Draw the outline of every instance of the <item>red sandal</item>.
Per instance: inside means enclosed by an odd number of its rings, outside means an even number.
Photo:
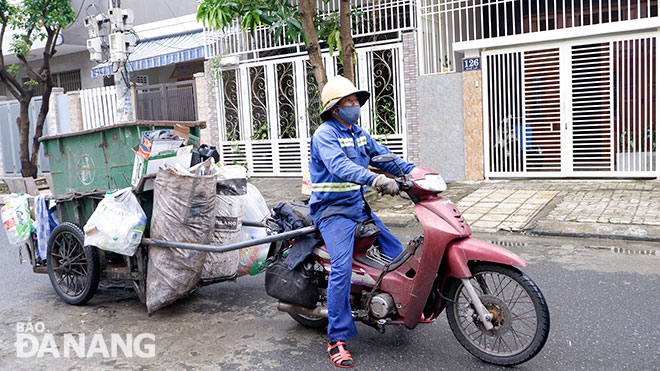
[[[422,313],[419,323],[431,323],[435,322],[435,319],[425,318],[424,314]]]
[[[345,341],[338,341],[334,344],[328,343],[327,351],[330,356],[332,363],[336,366],[342,368],[349,368],[353,367],[353,359],[351,355],[347,349]],[[337,349],[337,351],[333,353],[333,349]]]

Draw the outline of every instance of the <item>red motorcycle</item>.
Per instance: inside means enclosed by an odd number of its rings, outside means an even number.
[[[397,181],[401,190],[409,196],[424,233],[410,241],[398,257],[391,259],[381,254],[373,244],[379,231],[367,227],[355,241],[351,284],[351,300],[354,318],[383,332],[386,325],[402,325],[412,330],[422,323],[432,323],[446,307],[448,322],[455,336],[462,346],[479,359],[492,364],[510,366],[526,362],[540,352],[547,339],[550,326],[549,310],[543,295],[534,282],[516,267],[527,267],[527,262],[515,254],[499,246],[471,237],[471,228],[451,200],[438,196],[447,188],[443,178],[433,170],[416,167],[408,178],[401,176]],[[307,327],[320,328],[327,326],[327,309],[325,295],[331,263],[325,245],[313,249],[313,271],[317,276],[315,282],[320,294],[317,306],[312,309],[279,301],[278,310],[288,312],[297,322]],[[378,162],[395,161],[392,155],[382,155],[372,160]]]

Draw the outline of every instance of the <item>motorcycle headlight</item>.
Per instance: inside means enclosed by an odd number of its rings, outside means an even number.
[[[421,180],[416,180],[415,183],[417,186],[425,190],[436,192],[442,192],[446,190],[447,186],[444,180],[441,175],[437,174],[428,174]]]

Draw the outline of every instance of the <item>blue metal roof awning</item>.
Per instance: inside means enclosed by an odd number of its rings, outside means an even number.
[[[129,71],[136,71],[160,67],[181,62],[204,58],[204,49],[205,45],[203,32],[195,32],[162,38],[147,40],[138,43],[135,48],[134,52],[129,55],[128,66]],[[106,63],[93,68],[91,72],[93,78],[110,75],[114,74],[112,63]]]

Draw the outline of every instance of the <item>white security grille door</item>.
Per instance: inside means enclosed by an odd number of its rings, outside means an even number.
[[[488,119],[487,124],[490,135],[489,139],[490,159],[489,164],[491,172],[499,173],[520,172],[524,170],[524,153],[521,146],[521,139],[522,133],[520,129],[523,123],[522,94],[522,57],[520,52],[515,52],[487,56],[488,73],[486,75],[487,82],[484,86],[487,91],[489,101],[487,115]]]
[[[629,36],[612,39],[564,43],[552,48],[533,48],[484,53],[484,124],[486,136],[487,177],[545,176],[656,176],[657,108],[657,57],[656,36],[642,36],[633,38]]]
[[[612,43],[613,65],[613,88],[617,93],[613,103],[613,120],[614,132],[612,144],[615,154],[615,171],[621,173],[631,173],[635,174],[656,171],[656,165],[657,121],[658,117],[657,86],[657,39],[653,37],[617,41]]]
[[[525,165],[525,170],[529,172],[556,172],[561,171],[561,138],[562,130],[561,117],[559,48],[531,51],[524,52],[524,121],[522,125],[525,129],[521,130],[523,138],[520,147],[524,149]]]
[[[613,159],[611,147],[613,134],[611,118],[612,113],[611,100],[612,102],[611,55],[609,43],[594,43],[596,44],[577,45],[571,47],[571,89],[572,143],[572,165],[574,171],[611,171]]]
[[[221,124],[220,133],[221,161],[225,164],[240,164],[246,166],[250,175],[265,176],[301,176],[308,163],[310,138],[320,123],[321,104],[318,89],[309,61],[304,56],[271,61],[244,64],[235,69],[223,71],[219,83],[218,104]],[[393,152],[405,157],[405,121],[403,105],[401,54],[399,46],[381,45],[381,46],[357,49],[358,61],[356,68],[356,77],[358,88],[371,91],[371,100],[362,110],[361,125],[377,139],[383,141]],[[325,55],[324,59],[329,77],[341,73],[341,65],[337,65],[338,58]]]

